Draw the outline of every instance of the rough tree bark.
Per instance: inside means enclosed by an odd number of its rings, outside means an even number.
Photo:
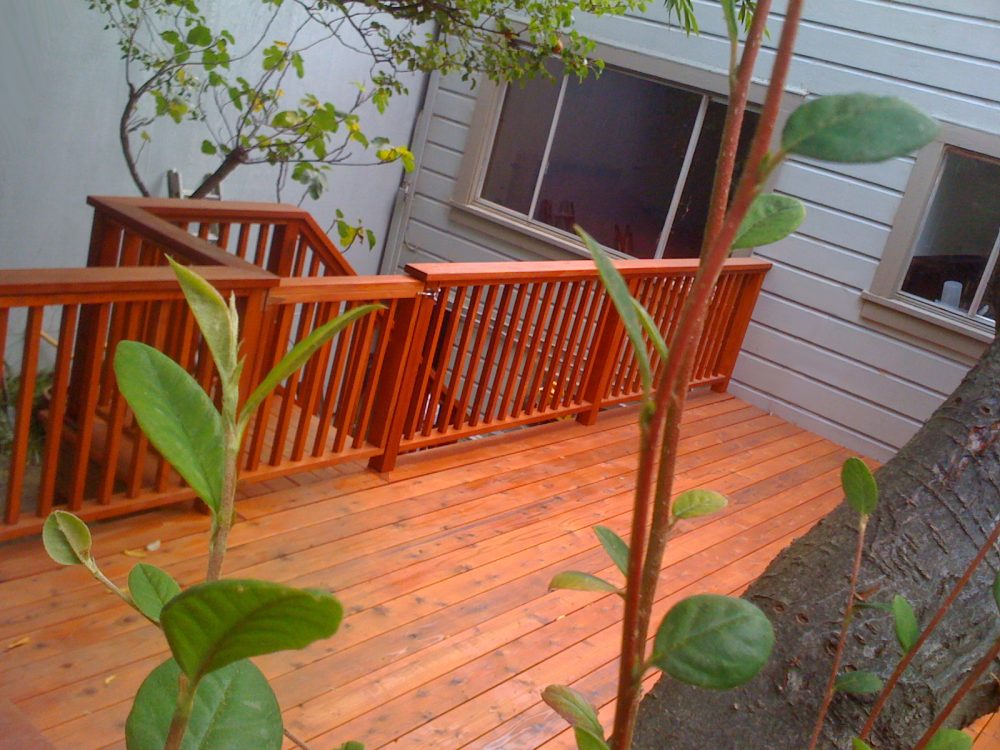
[[[857,515],[844,504],[782,553],[744,595],[772,618],[778,642],[766,670],[742,689],[718,693],[687,687],[665,677],[642,703],[635,750],[729,750],[802,750],[807,744],[829,670],[846,593],[853,546],[856,540]],[[1000,342],[998,337],[952,395],[894,458],[877,472],[881,501],[869,524],[859,592],[872,592],[868,600],[886,602],[899,592],[913,604],[919,621],[925,623],[994,527],[1000,509]],[[989,589],[998,565],[994,550],[909,669],[875,727],[871,742],[878,750],[910,749],[971,667],[1000,634],[1000,618]],[[866,608],[854,619],[843,668],[872,670],[885,679],[900,656],[890,614]],[[819,745],[824,748],[847,748],[867,716],[873,697],[837,694]],[[988,674],[953,715],[949,726],[961,726],[998,707],[1000,696],[997,679]]]

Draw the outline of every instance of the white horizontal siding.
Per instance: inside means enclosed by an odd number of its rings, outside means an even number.
[[[911,156],[875,165],[833,165],[802,159],[786,163],[775,178],[774,189],[803,199],[809,213],[795,236],[757,252],[775,264],[766,281],[731,386],[736,394],[860,452],[884,459],[900,446],[962,378],[969,363],[927,349],[872,326],[860,317],[860,295],[871,283],[913,165]],[[855,91],[899,96],[944,121],[1000,134],[1000,3],[995,0],[819,0],[807,3],[789,87],[810,96]],[[454,75],[440,80],[411,205],[400,264],[422,260],[485,260],[563,257],[556,248],[546,251],[462,220],[451,203],[467,143],[476,94]],[[719,70],[729,56],[719,6],[710,0],[695,0],[703,35],[690,38],[670,23],[660,3],[639,18],[578,18],[578,29],[599,42],[706,69]],[[758,77],[765,79],[772,63],[787,0],[778,0],[758,67]]]

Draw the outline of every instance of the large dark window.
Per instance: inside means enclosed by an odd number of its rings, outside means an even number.
[[[608,68],[599,78],[539,80],[507,89],[480,197],[539,223],[568,232],[578,223],[604,245],[639,258],[698,256],[725,113],[725,105],[706,94]],[[749,114],[739,152],[741,161],[758,118]]]

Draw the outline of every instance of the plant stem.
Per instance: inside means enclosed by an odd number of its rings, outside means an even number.
[[[164,748],[164,750],[179,750],[191,715],[196,687],[190,683],[186,675],[181,674],[179,678],[179,689],[176,708],[172,718]]]
[[[791,0],[789,6],[764,110],[745,169],[729,212],[724,212],[729,189],[714,190],[713,201],[722,203],[723,221],[706,248],[690,294],[686,301],[657,390],[653,437],[658,436],[660,419],[665,422],[650,525],[648,549],[632,542],[623,629],[623,647],[620,664],[617,704],[613,732],[614,750],[627,750],[631,747],[641,690],[641,669],[659,574],[670,526],[670,501],[680,424],[688,385],[694,365],[694,356],[713,291],[739,226],[758,189],[756,178],[764,163],[779,111],[803,0]],[[756,54],[762,39],[770,2],[762,0],[751,26],[735,90],[740,91],[744,109]],[[640,528],[649,512],[649,476],[654,460],[642,450],[633,523],[633,534],[640,530],[645,542],[646,530]],[[739,128],[729,123],[727,118],[726,135],[739,139]],[[653,438],[644,447],[651,452],[656,449],[657,441]],[[728,186],[732,174],[722,182]]]
[[[189,196],[193,199],[203,198],[208,195],[239,166],[246,163],[248,158],[248,152],[242,147],[236,147],[226,155],[219,167],[213,173],[206,177],[205,181]]]
[[[975,685],[978,680],[1000,654],[1000,638],[998,638],[989,650],[976,665],[959,687],[946,706],[938,715],[925,733],[912,750],[924,750],[937,732],[943,725],[951,713],[965,696]]]
[[[233,523],[235,511],[235,497],[238,474],[238,460],[240,449],[240,433],[231,414],[225,414],[223,420],[225,427],[224,439],[225,443],[224,472],[220,508],[213,521],[206,581],[214,581],[220,579],[228,542],[229,532]],[[224,406],[224,412],[231,411]]]
[[[864,545],[864,538],[869,516],[864,513],[860,518],[857,542],[851,573],[847,604],[841,624],[840,632],[835,653],[828,680],[809,745],[807,750],[814,750],[819,739],[835,690],[836,681],[846,644],[850,623],[852,619],[858,579]]]
[[[868,718],[859,735],[862,740],[867,739],[874,727],[875,722],[885,706],[894,689],[911,662],[950,609],[975,572],[1000,538],[1000,519],[998,519],[989,537],[980,547],[976,555],[971,561],[912,646],[902,657],[885,683],[874,704]]]

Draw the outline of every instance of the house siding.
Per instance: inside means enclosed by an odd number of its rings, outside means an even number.
[[[803,199],[809,216],[794,236],[756,252],[775,264],[767,278],[730,388],[736,395],[865,454],[884,459],[905,442],[961,379],[972,361],[872,324],[861,316],[861,291],[869,289],[915,160],[901,157],[879,165],[833,165],[803,160],[786,162],[777,176],[774,189]],[[1000,13],[994,0],[889,1],[885,0],[821,0],[807,4],[788,88],[814,95],[859,91],[900,96],[938,119],[1000,135]],[[398,265],[429,260],[495,261],[569,257],[567,252],[509,239],[463,220],[452,204],[469,136],[477,93],[455,77],[438,79],[398,256]],[[695,1],[703,35],[689,38],[669,25],[664,9],[657,7],[640,17],[580,20],[580,31],[605,44],[716,71],[727,57],[728,45],[717,3]],[[787,2],[778,0],[757,74],[767,76]]]

